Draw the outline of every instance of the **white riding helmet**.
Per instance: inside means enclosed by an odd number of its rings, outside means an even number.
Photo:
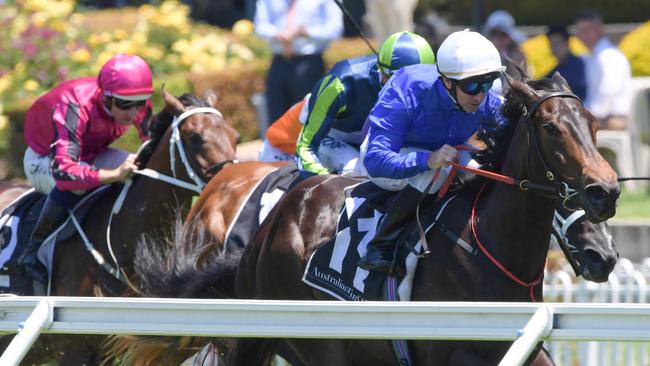
[[[458,31],[451,34],[443,41],[438,50],[436,59],[439,72],[444,76],[450,79],[461,80],[480,75],[502,72],[506,69],[501,63],[501,59],[498,50],[489,40],[479,33],[466,30],[462,31]]]

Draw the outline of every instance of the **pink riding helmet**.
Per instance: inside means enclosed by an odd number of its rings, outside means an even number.
[[[152,75],[149,67],[145,61],[140,57],[123,54],[118,54],[106,62],[101,69],[98,78],[98,83],[105,96],[110,96],[126,100],[145,100],[149,98],[153,92]]]

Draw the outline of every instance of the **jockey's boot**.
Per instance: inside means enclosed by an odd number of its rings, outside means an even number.
[[[35,228],[17,261],[33,279],[44,283],[48,280],[46,270],[42,263],[37,258],[37,252],[43,242],[67,217],[68,210],[57,203],[48,197],[44,204]]]
[[[360,268],[370,271],[374,270],[385,272],[391,275],[391,271],[396,243],[403,230],[408,223],[410,218],[414,217],[416,212],[416,208],[422,193],[412,186],[407,185],[396,196],[387,212],[384,216],[373,239],[368,243],[366,255],[357,262]]]

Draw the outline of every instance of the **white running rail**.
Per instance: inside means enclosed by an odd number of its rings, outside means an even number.
[[[567,266],[564,270],[546,273],[544,284],[545,301],[552,302],[608,303],[618,307],[622,303],[638,303],[647,304],[650,299],[648,283],[650,279],[650,257],[636,264],[625,258],[619,258],[615,270],[611,273],[607,282],[598,284],[575,278],[572,269]],[[548,342],[547,346],[554,360],[558,365],[601,366],[625,366],[650,365],[650,343],[646,342],[627,343],[603,342]]]
[[[597,341],[650,341],[650,305],[636,304],[600,304],[437,302],[404,302],[396,303],[374,302],[213,300],[179,299],[48,297],[0,297],[0,332],[15,333],[43,299],[54,309],[53,322],[42,332],[56,334],[111,334],[178,335],[228,337],[352,338],[379,339],[393,338],[414,339],[488,340],[515,340],[526,337],[526,345],[534,344],[537,340]],[[534,317],[530,327],[526,326],[539,308],[546,308],[546,325],[529,339],[526,328],[536,328]],[[519,365],[523,360],[514,359],[507,365]],[[548,333],[544,328],[550,324],[552,328]]]

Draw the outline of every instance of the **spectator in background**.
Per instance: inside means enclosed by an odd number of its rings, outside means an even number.
[[[414,26],[413,19],[413,13],[418,2],[417,0],[365,0],[365,6],[366,12],[365,17],[365,22],[369,24],[372,31],[373,36],[375,40],[384,40],[394,33],[402,31],[413,31]]]
[[[435,54],[443,40],[451,33],[451,29],[448,23],[435,12],[430,12],[415,22],[415,29],[414,33],[418,34],[425,38],[432,48]]]
[[[483,26],[483,33],[495,46],[499,52],[502,60],[507,56],[525,70],[529,71],[526,61],[525,56],[520,47],[521,43],[525,41],[526,37],[523,33],[516,29],[515,25],[515,21],[513,17],[509,12],[502,10],[497,10],[490,14]]]
[[[331,41],[340,37],[343,31],[343,23],[342,12],[332,0],[258,0],[254,21],[256,33],[270,43],[273,56],[267,76],[266,87],[266,97],[269,121],[275,121],[294,104],[303,98],[323,75],[325,70],[322,54]]]
[[[626,57],[604,34],[602,17],[595,12],[587,11],[579,14],[576,18],[576,36],[592,51],[586,58],[586,79],[587,85],[585,105],[599,120],[601,129],[625,129],[627,125],[627,116],[630,109],[632,96],[631,85],[631,67]]]
[[[552,52],[558,61],[557,66],[544,77],[551,78],[555,72],[559,72],[566,80],[574,93],[584,101],[586,92],[586,80],[585,63],[583,59],[573,54],[569,48],[569,35],[566,26],[551,26],[546,34],[550,43]]]

